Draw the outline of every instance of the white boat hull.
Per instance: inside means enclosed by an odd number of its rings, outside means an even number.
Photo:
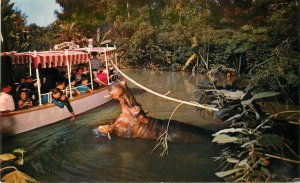
[[[33,107],[29,109],[11,112],[9,113],[2,113],[0,119],[0,132],[11,135],[17,134],[25,132],[44,126],[57,122],[70,117],[70,113],[65,106],[63,109],[51,103],[52,104],[44,104],[43,106],[39,106]],[[92,109],[106,103],[111,100],[107,88],[103,88],[105,89],[98,90],[92,93],[79,96],[70,100],[70,102],[74,111],[75,115],[77,115]]]

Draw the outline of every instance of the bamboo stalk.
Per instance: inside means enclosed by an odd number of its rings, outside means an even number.
[[[265,154],[265,156],[273,158],[278,159],[289,162],[293,163],[300,164],[300,161],[296,160],[292,160],[287,158],[285,158],[278,156],[269,154]]]

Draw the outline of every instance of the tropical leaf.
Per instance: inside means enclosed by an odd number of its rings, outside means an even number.
[[[217,93],[219,93],[223,94],[226,98],[227,99],[237,100],[238,99],[242,99],[245,94],[243,91],[240,91],[238,90],[234,92],[227,90],[217,90]]]
[[[279,135],[273,134],[263,134],[259,140],[257,141],[259,144],[260,145],[268,148],[269,147],[283,148],[284,142],[284,141]]]
[[[3,161],[7,161],[15,159],[17,157],[15,155],[8,153],[4,153],[6,154],[1,154],[0,156],[0,160]]]
[[[13,171],[4,175],[2,179],[0,180],[7,182],[25,182],[23,183],[27,182],[31,182],[33,183],[38,182],[38,181],[31,177],[17,170],[16,170],[14,171]]]
[[[240,162],[239,162],[238,166],[241,166],[239,167],[246,165],[248,165],[249,167],[248,160],[246,157],[245,159]]]
[[[12,152],[15,153],[23,154],[27,151],[24,151],[24,149],[23,149],[20,148],[16,149]]]
[[[183,68],[184,71],[188,65],[197,57],[196,53],[192,54],[194,55],[191,55],[185,64]]]
[[[243,169],[239,168],[236,168],[234,169],[233,169],[225,171],[215,173],[215,175],[221,178],[225,177],[232,174],[237,172]]]
[[[226,133],[237,133],[237,132],[245,134],[245,130],[242,128],[228,128],[230,129],[225,129],[221,130],[211,136],[215,136]]]
[[[252,98],[248,100],[241,101],[241,103],[243,106],[247,106],[247,105],[251,104],[254,99],[255,98]]]
[[[260,92],[262,93],[254,94],[253,97],[255,99],[263,98],[275,96],[281,94],[278,92]]]
[[[237,114],[231,117],[224,122],[226,122],[230,121],[234,119],[241,118],[243,114],[244,113],[240,114]]]
[[[239,163],[239,160],[234,158],[227,158],[227,160],[226,158],[227,162],[232,163]]]
[[[215,142],[221,144],[230,143],[234,143],[238,141],[239,139],[236,137],[232,137],[228,135],[223,134],[219,134],[221,135],[218,135],[214,138],[212,142]]]

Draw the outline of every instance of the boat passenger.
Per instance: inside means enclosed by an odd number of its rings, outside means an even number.
[[[58,88],[56,88],[52,90],[52,99],[54,100],[52,100],[54,104],[61,108],[65,108],[63,107],[66,106],[68,110],[71,114],[71,121],[74,121],[75,119],[75,115],[73,111],[73,109],[68,99],[64,93],[63,95],[63,92]]]
[[[77,86],[77,90],[82,94],[86,93],[90,93],[94,91],[88,87],[88,78],[83,78],[81,84]]]
[[[33,81],[32,76],[28,76],[26,81],[26,85],[28,90],[28,97],[32,98],[34,106],[35,105],[37,104],[37,91],[36,87],[37,87],[36,85],[37,83],[34,84]]]
[[[71,80],[73,80],[71,81],[76,80],[76,74],[77,74],[76,70],[72,70],[71,75]]]
[[[84,65],[82,69],[83,69],[83,74],[88,76],[90,74],[89,71],[88,66],[86,65]]]
[[[65,88],[65,85],[64,81],[58,81],[56,87],[57,88],[59,88],[62,92]]]
[[[93,69],[92,71],[93,77],[93,83],[94,89],[98,89],[100,86],[99,82],[99,78],[97,77],[98,75],[98,70],[97,69]]]
[[[97,75],[98,81],[99,79],[99,84],[102,85],[107,85],[108,83],[107,74],[107,70],[105,69]]]
[[[60,76],[59,82],[60,81],[64,81],[65,85],[66,86],[67,86],[69,82],[68,81],[68,76],[67,72],[63,71],[61,71]]]
[[[22,90],[25,89],[23,90],[27,90],[26,81],[25,77],[22,77],[20,80],[20,82],[17,87],[16,90],[17,93]]]
[[[100,60],[100,59],[97,58],[97,52],[93,52],[91,53],[92,57],[91,62],[91,66],[92,70],[96,69],[98,73],[103,69],[103,66]]]
[[[10,85],[4,85],[2,88],[2,92],[0,94],[0,112],[9,111],[14,111],[15,109],[15,105],[12,95],[9,94],[12,88]]]
[[[42,104],[47,103],[51,102],[49,101],[50,99],[49,95],[51,90],[49,83],[47,80],[48,79],[44,77],[42,78],[41,79],[41,95],[42,93],[41,98],[41,100]]]
[[[28,99],[28,95],[26,91],[21,91],[19,95],[20,99],[18,102],[18,109],[24,109],[30,107],[32,107],[33,106],[32,101],[29,97]]]
[[[58,88],[62,91],[64,91],[66,87],[65,82],[63,81],[58,81],[56,87],[57,88]],[[71,86],[72,90],[72,95],[77,95],[81,94],[76,88],[72,87]]]
[[[110,81],[116,81],[118,78],[117,72],[112,65],[111,67],[110,65],[109,70],[109,75]]]
[[[76,79],[76,85],[77,85],[81,83],[81,79],[84,77],[88,77],[84,74],[83,73],[83,69],[82,68],[78,68],[77,70]]]

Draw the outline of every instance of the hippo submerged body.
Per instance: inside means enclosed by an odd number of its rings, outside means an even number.
[[[141,106],[136,100],[128,88],[125,81],[121,81],[110,86],[109,91],[112,98],[119,100],[121,108],[121,113],[119,117],[110,125],[102,125],[98,127],[98,132],[103,135],[114,134],[120,137],[129,138],[157,139],[160,135],[166,131],[168,124],[166,121],[155,119],[147,116],[145,111],[141,107]],[[175,140],[179,139],[182,140],[183,136],[196,134],[195,132],[199,130],[198,128],[177,122],[171,121],[168,130],[170,140]]]

